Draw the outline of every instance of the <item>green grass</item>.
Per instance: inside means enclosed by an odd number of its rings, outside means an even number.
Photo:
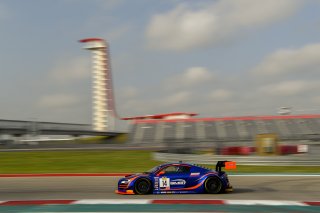
[[[36,151],[34,152],[0,152],[0,173],[62,173],[66,172],[71,173],[91,173],[98,172],[96,173],[115,172],[139,172],[147,170],[159,164],[159,162],[151,160],[151,153],[148,151]]]
[[[120,172],[140,172],[145,171],[162,163],[160,162],[152,160],[150,151],[35,151],[33,152],[0,152],[0,174],[19,173],[97,173]],[[238,169],[229,173],[272,173],[276,172],[289,173],[320,173],[320,166],[312,167],[292,166],[288,167],[284,166],[238,166]],[[209,168],[214,168],[215,165],[210,165]]]

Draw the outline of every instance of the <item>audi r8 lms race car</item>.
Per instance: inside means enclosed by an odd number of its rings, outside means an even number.
[[[236,163],[231,161],[218,161],[216,165],[216,169],[214,170],[200,166],[181,162],[177,163],[167,163],[153,168],[145,173],[128,175],[118,181],[118,189],[115,193],[122,194],[171,194],[194,193],[206,193],[215,194],[223,192],[229,192],[233,189],[229,181],[228,176],[221,168],[224,167],[227,169],[236,169]]]

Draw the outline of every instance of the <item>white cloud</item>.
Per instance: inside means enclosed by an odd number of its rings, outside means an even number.
[[[231,91],[224,89],[219,89],[215,90],[209,93],[208,98],[212,100],[220,101],[229,100],[231,97],[232,99],[233,93]]]
[[[316,89],[318,88],[319,90],[319,82],[314,82],[298,80],[296,81],[284,81],[279,83],[263,86],[258,90],[264,94],[275,96],[287,96],[298,95],[307,91],[311,91]]]
[[[148,27],[146,33],[148,38],[150,42],[150,46],[161,49],[177,49],[177,50],[190,48],[199,44],[206,43],[210,39],[211,33],[208,29],[209,26],[214,26],[216,21],[214,16],[208,11],[190,11],[184,6],[180,5],[180,6],[173,10],[168,13],[164,14],[157,15],[152,18],[151,22]]]
[[[190,103],[192,103],[194,97],[192,93],[185,91],[177,91],[179,92],[172,93],[168,95],[162,95],[161,97],[157,96],[150,99],[140,99],[142,98],[128,99],[124,100],[124,104],[120,106],[121,111],[125,111],[125,115],[129,116],[138,115],[154,114],[161,113],[166,113],[176,111],[182,111],[187,109]]]
[[[42,108],[59,108],[68,107],[76,105],[80,102],[79,98],[73,95],[61,94],[51,94],[53,95],[48,95],[41,98],[38,102],[38,106]]]
[[[165,82],[168,87],[171,88],[180,88],[191,87],[203,84],[214,80],[214,74],[204,67],[191,67],[186,70],[178,75],[172,77]]]
[[[210,116],[230,116],[253,115],[276,114],[279,107],[284,106],[289,106],[295,109],[302,109],[319,108],[320,98],[319,99],[320,82],[317,80],[312,81],[302,80],[283,81],[270,84],[266,83],[251,84],[252,79],[240,79],[233,83],[232,87],[219,87],[215,90],[215,85],[208,90],[203,91],[204,87],[197,87],[190,90],[184,90],[182,91],[178,89],[172,90],[167,94],[161,93],[155,97],[150,95],[156,91],[150,90],[145,92],[151,97],[139,96],[133,99],[125,99],[121,105],[121,111],[128,115],[139,115],[163,113],[178,111],[192,111],[199,112],[201,117]],[[309,110],[304,112],[293,111],[296,113],[315,113]],[[230,86],[222,77],[220,82]]]
[[[287,74],[291,74],[301,72],[299,73],[304,73],[312,71],[318,71],[320,66],[320,62],[319,58],[320,52],[320,43],[313,44],[307,45],[299,49],[285,49],[279,50],[271,54],[264,59],[258,66],[254,68],[253,73],[264,76],[275,76]]]
[[[50,73],[50,77],[55,81],[57,81],[61,83],[68,83],[84,79],[89,78],[91,74],[90,61],[87,57],[79,57],[77,58],[71,59],[67,59],[64,61],[60,61],[58,62]]]
[[[234,37],[246,30],[272,23],[285,18],[291,15],[299,8],[301,0],[270,0],[266,1],[246,0],[220,0],[213,3],[204,4],[201,9],[195,9],[185,3],[179,5],[171,11],[159,14],[153,16],[146,30],[146,35],[149,41],[149,46],[153,48],[175,50],[186,50],[220,42],[224,40]]]

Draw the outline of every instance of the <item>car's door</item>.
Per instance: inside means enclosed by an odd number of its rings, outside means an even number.
[[[157,176],[159,184],[158,183],[159,190],[177,190],[185,188],[187,185],[187,181],[189,177],[190,173],[189,174],[190,168],[191,167],[176,165],[171,165],[159,171]]]

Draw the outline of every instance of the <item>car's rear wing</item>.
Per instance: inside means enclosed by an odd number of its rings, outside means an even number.
[[[236,162],[234,161],[218,161],[216,165],[216,171],[221,172],[221,168],[224,167],[225,167],[226,170],[229,170],[236,169]]]

